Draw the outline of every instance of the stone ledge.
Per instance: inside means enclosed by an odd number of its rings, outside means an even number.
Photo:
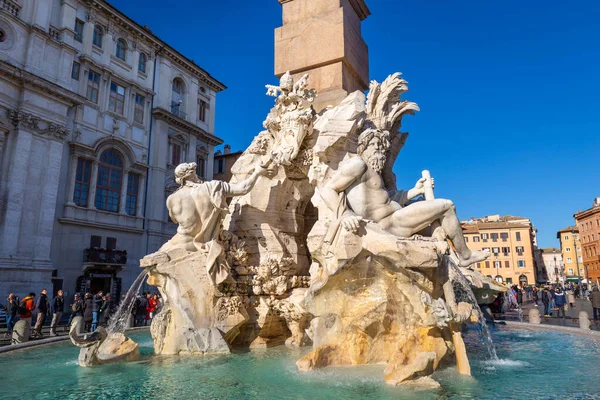
[[[585,330],[580,328],[570,327],[566,327],[553,325],[543,324],[535,324],[523,322],[513,321],[506,321],[501,321],[505,323],[503,324],[514,326],[526,328],[530,328],[546,330],[550,330],[574,334],[591,336],[600,339],[600,332],[591,330]]]
[[[27,348],[45,345],[69,340],[70,339],[68,335],[64,335],[66,336],[51,337],[43,339],[33,340],[23,343],[12,345],[8,345],[0,347],[0,354],[10,352]],[[127,329],[126,332],[133,332],[145,330],[149,330],[151,327],[134,327],[136,328]]]

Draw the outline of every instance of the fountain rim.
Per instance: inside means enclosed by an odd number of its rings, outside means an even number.
[[[35,347],[40,347],[54,344],[66,341],[70,339],[68,335],[63,336],[43,338],[45,339],[34,340],[23,343],[12,345],[0,346],[0,358],[4,354],[25,349],[29,349]],[[150,326],[145,326],[143,327],[136,327],[130,328],[125,331],[127,333],[137,332],[151,329]]]
[[[513,321],[495,321],[496,324],[503,324],[512,326],[517,327],[526,328],[530,328],[538,330],[556,331],[560,332],[585,336],[596,338],[600,341],[600,331],[588,330],[583,329],[575,327],[571,327],[543,324],[535,324],[527,322]]]

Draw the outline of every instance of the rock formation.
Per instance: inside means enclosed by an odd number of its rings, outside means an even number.
[[[69,333],[69,337],[74,345],[81,348],[78,360],[80,366],[85,367],[113,363],[138,360],[140,357],[139,346],[133,341],[120,332],[109,333],[102,327],[98,327],[96,331],[92,333],[83,333],[83,318],[79,316],[73,319]]]
[[[385,381],[391,384],[436,385],[428,376],[455,351],[459,372],[468,374],[470,370],[460,332],[462,323],[471,317],[473,307],[455,294],[453,282],[460,268],[488,257],[487,253],[472,252],[466,247],[452,201],[433,198],[434,181],[425,173],[409,191],[397,190],[392,167],[408,135],[399,131],[403,116],[419,110],[416,104],[399,98],[408,89],[400,74],[391,75],[382,83],[373,82],[367,98],[362,92],[351,93],[342,103],[317,115],[310,104],[317,94],[307,86],[308,75],[296,82],[286,73],[278,86],[267,86],[267,94],[275,97],[275,106],[264,122],[264,128],[232,168],[232,182],[200,182],[191,163],[176,167],[176,180],[182,187],[166,200],[170,216],[179,226],[177,235],[156,253],[146,256],[140,264],[149,271],[149,283],[158,286],[166,301],[163,311],[155,317],[151,328],[157,354],[230,352],[231,347],[314,346],[297,364],[302,371],[334,365],[386,364]],[[227,210],[223,199],[233,197]]]

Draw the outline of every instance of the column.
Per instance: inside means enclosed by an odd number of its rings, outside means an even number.
[[[34,250],[34,260],[49,262],[50,258],[51,244],[53,233],[56,205],[63,151],[63,146],[62,142],[51,140],[49,144],[49,151],[46,165],[44,166],[45,172],[43,182],[40,184],[42,193],[41,204],[42,208],[38,218],[38,225],[36,242]]]
[[[32,143],[32,134],[21,129],[16,129],[17,134],[12,165],[9,165],[8,179],[6,183],[7,195],[6,211],[2,229],[2,245],[1,249],[2,255],[8,257],[17,255],[17,249],[21,219],[23,211],[23,204],[25,196],[25,188],[27,179],[30,154]]]
[[[69,179],[67,187],[67,201],[66,205],[75,206],[74,199],[74,192],[76,176],[77,169],[78,159],[77,155],[72,154],[70,159],[69,172]],[[89,196],[88,199],[89,202]]]
[[[144,217],[143,213],[144,213],[145,190],[145,176],[141,174],[139,178],[138,195],[137,208],[136,212],[136,216],[140,217]]]
[[[88,208],[92,210],[96,209],[95,205],[96,191],[97,184],[98,166],[98,162],[94,160],[92,163],[92,167],[90,184],[90,188],[88,204]]]
[[[131,74],[131,78],[134,82],[138,80],[138,66],[140,54],[136,47],[138,46],[135,43],[131,53],[132,58],[131,59],[132,67]],[[146,67],[147,68],[148,67],[148,63],[147,62]]]
[[[125,171],[122,178],[121,189],[120,199],[119,206],[119,213],[122,214],[126,214],[126,205],[127,191],[129,172]]]
[[[110,28],[104,32],[103,41],[103,63],[106,65],[110,65],[111,59],[111,55],[113,54],[114,48],[114,43],[112,31],[111,32]]]
[[[83,46],[82,50],[84,54],[91,55],[92,53],[93,36],[95,27],[95,19],[92,14],[88,14],[86,23],[84,24],[83,33]]]

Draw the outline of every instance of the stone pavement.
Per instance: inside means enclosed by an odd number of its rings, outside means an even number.
[[[542,325],[547,324],[568,327],[579,327],[579,313],[581,310],[588,312],[592,330],[600,331],[600,325],[594,323],[593,318],[593,309],[590,301],[582,299],[575,299],[575,307],[569,307],[569,309],[566,313],[567,317],[566,319],[555,317],[543,317],[543,306],[540,300],[538,302],[538,306],[542,315]],[[523,321],[528,323],[528,314],[530,309],[535,307],[534,302],[530,300],[525,302],[525,299],[522,306],[523,312]],[[506,312],[506,319],[513,320],[518,320],[518,313],[515,311]]]

